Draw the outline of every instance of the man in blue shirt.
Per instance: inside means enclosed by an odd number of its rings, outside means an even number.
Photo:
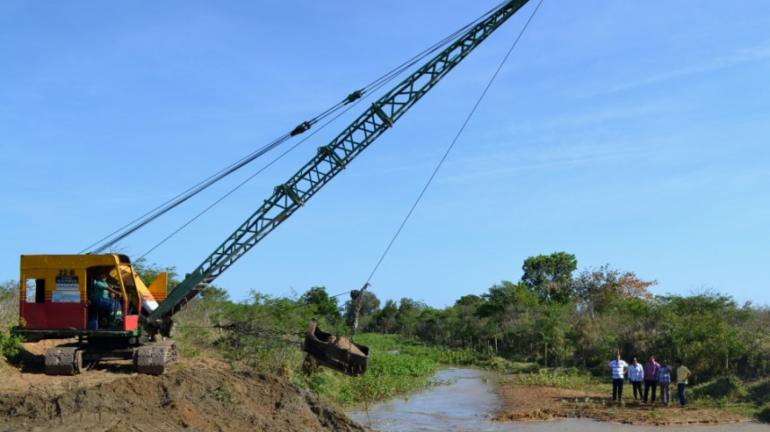
[[[121,293],[109,284],[107,280],[107,274],[101,274],[94,279],[91,299],[98,316],[99,327],[110,327],[114,322],[116,315],[122,315],[122,311],[120,307],[120,301]]]
[[[612,376],[613,387],[612,400],[615,401],[621,401],[625,374],[628,367],[627,363],[621,359],[620,353],[618,352],[615,360],[609,362],[609,366]]]

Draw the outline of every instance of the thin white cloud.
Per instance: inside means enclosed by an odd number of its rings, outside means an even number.
[[[499,179],[525,171],[551,169],[566,166],[585,164],[604,161],[631,158],[640,156],[651,152],[642,150],[610,151],[592,151],[578,152],[573,149],[568,149],[563,156],[520,162],[513,161],[509,164],[501,164],[502,160],[513,159],[504,155],[497,155],[497,157],[489,157],[486,161],[479,159],[470,165],[464,160],[462,170],[447,167],[447,171],[461,172],[459,174],[440,177],[437,181],[444,184],[468,182],[472,180],[477,183],[479,179]]]
[[[540,119],[514,122],[509,126],[507,132],[514,136],[521,136],[521,134],[546,131],[558,131],[566,128],[577,129],[589,126],[596,126],[630,119],[637,120],[645,116],[660,115],[664,112],[673,109],[676,100],[659,100],[654,103],[637,104],[622,106],[615,105],[593,110],[583,110],[546,117]]]
[[[752,47],[739,49],[730,54],[694,64],[685,66],[679,68],[661,72],[643,78],[614,85],[590,95],[592,96],[610,94],[629,90],[640,87],[652,85],[693,75],[705,73],[743,64],[757,62],[766,60],[770,58],[770,42]]]

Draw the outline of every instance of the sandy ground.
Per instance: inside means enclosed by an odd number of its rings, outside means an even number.
[[[32,372],[22,372],[15,368],[3,367],[0,382],[0,431],[148,431],[328,431],[365,432],[364,428],[349,419],[342,413],[321,404],[315,396],[295,386],[283,378],[260,373],[234,372],[226,365],[210,359],[190,360],[181,359],[163,376],[150,376],[133,373],[128,365],[117,364],[71,377],[45,376],[31,364],[24,367]],[[28,347],[31,353],[45,348],[45,343]]]
[[[77,376],[48,376],[43,373],[43,356],[46,349],[50,347],[69,342],[52,340],[24,344],[25,351],[22,356],[21,369],[4,365],[2,369],[2,378],[0,382],[0,394],[4,395],[32,391],[39,389],[44,389],[51,393],[57,393],[71,385],[76,383],[83,386],[91,386],[123,378],[133,373],[128,362],[105,365],[88,373]]]
[[[691,407],[682,408],[675,406],[664,407],[658,404],[643,404],[627,398],[623,404],[615,403],[605,394],[588,391],[510,383],[501,383],[503,406],[495,419],[501,421],[529,421],[565,418],[590,418],[596,420],[630,424],[665,425],[713,424],[734,423],[752,420],[740,415],[724,411]]]

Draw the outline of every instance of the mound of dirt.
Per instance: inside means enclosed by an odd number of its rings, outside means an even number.
[[[299,388],[282,378],[258,373],[236,373],[224,368],[212,368],[193,362],[180,363],[169,373],[158,377],[134,374],[124,374],[101,381],[73,379],[58,381],[52,386],[31,386],[25,390],[0,394],[0,431],[36,430],[79,431],[349,431],[367,431],[363,427],[347,418],[344,414],[321,404],[314,395]],[[89,371],[80,377],[88,378]]]

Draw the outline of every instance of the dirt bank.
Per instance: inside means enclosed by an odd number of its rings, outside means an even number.
[[[500,387],[503,400],[503,407],[496,417],[497,421],[521,421],[544,420],[563,418],[590,418],[596,420],[630,424],[665,425],[711,424],[734,423],[752,420],[742,415],[723,410],[694,407],[681,408],[677,406],[664,407],[660,405],[644,404],[628,400],[621,405],[612,402],[606,395],[590,391],[503,382]]]
[[[0,394],[0,431],[34,431],[38,430],[77,431],[297,431],[365,431],[363,427],[351,421],[342,413],[324,406],[311,394],[298,388],[282,378],[258,373],[236,373],[211,361],[182,361],[164,376],[156,377],[115,370],[90,371],[75,377],[50,377],[40,374],[4,370]]]

